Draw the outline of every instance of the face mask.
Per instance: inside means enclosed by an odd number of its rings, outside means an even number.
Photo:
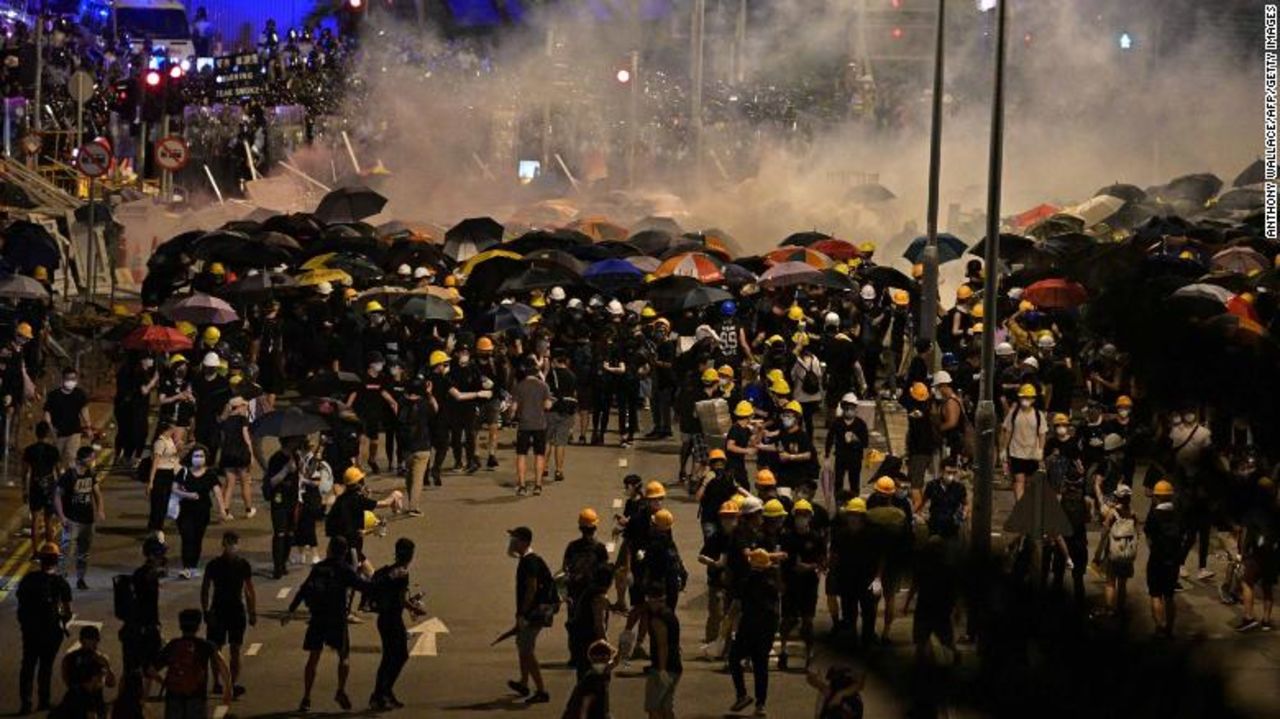
[[[856,410],[852,409],[846,409],[842,411],[842,416],[847,420],[853,420],[856,416]]]
[[[154,365],[154,360],[148,358],[145,359],[141,360],[141,368],[150,370]]]
[[[722,520],[722,524],[723,530],[727,533],[731,533],[735,531],[738,523],[736,519],[734,520]]]
[[[805,531],[809,529],[811,519],[807,518],[799,518],[799,517],[795,519],[795,528],[800,531]]]
[[[782,426],[789,429],[794,427],[796,423],[795,418],[791,417],[783,417],[781,421]]]
[[[908,495],[908,489],[904,488],[898,488],[896,491],[896,496],[900,499],[905,499]]]
[[[934,389],[932,394],[935,399],[939,400],[943,399],[943,394],[940,389]]]
[[[719,387],[722,389],[727,389],[731,386],[732,382],[728,380],[719,380]]]
[[[958,478],[956,474],[951,472],[943,473],[943,478],[944,482],[949,483],[955,482]]]
[[[194,468],[199,468],[205,465],[205,459],[204,455],[200,455],[192,455],[191,460],[191,466]]]
[[[1119,409],[1117,415],[1122,418],[1126,418],[1130,416],[1131,411],[1128,409]]]
[[[1064,439],[1068,436],[1069,432],[1068,428],[1064,427],[1055,427],[1055,433],[1057,437]]]
[[[1182,419],[1183,423],[1190,425],[1195,424],[1197,420],[1197,416],[1193,413],[1187,413],[1182,415]]]
[[[370,315],[370,323],[375,326],[378,326],[384,323],[385,319],[381,314]]]
[[[591,663],[591,669],[594,673],[599,674],[605,674],[608,668],[608,663]]]
[[[384,366],[384,365],[380,363],[370,364],[369,368],[370,374],[377,374],[381,372]]]
[[[75,389],[77,385],[77,380],[65,380],[62,385],[63,389],[69,392]]]
[[[470,361],[470,356],[466,354],[461,354],[457,356],[457,361],[460,366],[465,366],[469,365]]]
[[[1021,407],[1026,408],[1031,408],[1035,402],[1030,399],[1021,399],[1019,403]]]

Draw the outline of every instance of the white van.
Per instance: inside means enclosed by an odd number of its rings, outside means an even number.
[[[192,57],[195,51],[191,35],[191,28],[185,6],[176,0],[115,0],[114,7],[116,31],[120,36],[129,38],[131,48],[139,49],[148,38],[156,50],[164,53],[170,60],[177,61]]]

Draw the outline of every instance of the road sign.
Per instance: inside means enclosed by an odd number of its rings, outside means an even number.
[[[76,164],[81,173],[91,178],[97,178],[106,174],[111,164],[111,153],[105,146],[96,142],[90,142],[81,146],[77,153]]]
[[[83,71],[77,71],[70,76],[67,83],[68,92],[73,100],[78,103],[83,103],[92,98],[95,88],[95,82],[93,77],[90,73]]]
[[[187,165],[189,158],[189,147],[183,138],[171,135],[159,139],[155,145],[155,161],[163,169],[172,172],[177,172]]]
[[[410,656],[437,656],[438,652],[437,639],[437,634],[448,634],[449,630],[438,617],[433,617],[408,630],[412,634],[420,634],[410,652]]]

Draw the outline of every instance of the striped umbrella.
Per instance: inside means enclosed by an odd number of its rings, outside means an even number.
[[[598,242],[603,241],[625,241],[630,234],[628,229],[603,217],[595,216],[582,218],[569,224],[566,228],[580,232]]]
[[[768,253],[765,259],[768,264],[773,265],[789,262],[802,263],[819,270],[832,268],[835,263],[830,257],[818,251],[805,247],[788,246],[776,249]]]
[[[713,283],[722,281],[724,277],[720,269],[722,262],[705,253],[697,252],[690,252],[674,256],[663,262],[652,274],[659,278],[671,276],[680,276],[693,278],[704,283]]]
[[[825,281],[822,271],[806,263],[800,262],[781,262],[769,268],[760,278],[760,285],[766,287],[787,287],[805,284],[819,284]]]

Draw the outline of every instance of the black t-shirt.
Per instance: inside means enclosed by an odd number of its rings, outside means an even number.
[[[534,601],[524,616],[528,618],[546,598],[553,581],[549,568],[543,559],[532,551],[520,558],[517,568],[515,589],[516,607],[517,611],[521,609],[527,587],[530,581],[538,583]]]
[[[209,561],[206,567],[206,575],[212,586],[211,606],[216,613],[241,613],[245,612],[244,595],[244,585],[252,576],[251,564],[243,557],[221,555]]]
[[[83,475],[79,474],[76,469],[67,469],[59,478],[57,488],[61,498],[63,513],[67,519],[78,524],[92,524],[95,520],[93,493],[98,483],[96,474],[91,471]]]
[[[354,544],[354,540],[358,539],[363,528],[364,516],[364,511],[371,511],[377,507],[377,501],[352,489],[348,489],[335,499],[327,517],[325,529],[328,536],[341,536],[348,539],[349,543]]]
[[[132,572],[132,582],[135,598],[135,613],[133,618],[138,625],[147,626],[160,625],[159,614],[160,571],[147,563]]]
[[[231,460],[243,461],[247,462],[251,457],[251,451],[244,438],[244,430],[249,424],[248,418],[241,414],[231,414],[221,422],[221,461],[225,463]]]
[[[747,475],[745,455],[727,452],[726,468],[729,474],[737,483],[745,488],[747,484]],[[741,448],[749,447],[754,433],[749,425],[745,426],[735,422],[730,428],[726,439]]]
[[[59,608],[71,601],[71,590],[66,580],[61,576],[35,570],[27,573],[20,581],[16,591],[18,606],[17,614],[20,625],[25,629],[41,629],[56,630],[60,625]]]
[[[664,606],[656,611],[652,610],[649,620],[651,625],[656,622],[663,624],[666,629],[666,663],[665,670],[672,674],[682,673],[683,668],[682,663],[680,641],[680,623],[678,617],[669,607]],[[654,632],[650,630],[650,657],[657,657],[658,648]]]
[[[700,555],[717,561],[728,552],[732,551],[732,537],[726,534],[718,525],[716,530],[705,540],[699,552]],[[707,573],[709,586],[723,587],[727,568],[708,566]]]
[[[395,619],[402,619],[405,600],[409,589],[409,573],[407,567],[395,563],[378,569],[371,578],[370,598],[374,609],[379,615]]]
[[[727,501],[737,494],[737,485],[731,477],[726,473],[719,473],[707,483],[703,490],[703,496],[699,503],[699,516],[703,522],[717,521],[719,508]]]
[[[382,417],[388,409],[385,399],[382,395],[385,388],[386,380],[383,376],[379,375],[375,377],[365,374],[361,379],[361,386],[356,390],[353,405],[354,411],[361,417],[366,419]]]
[[[783,565],[789,580],[802,579],[812,579],[816,581],[817,572],[803,572],[797,571],[796,563],[801,562],[805,564],[812,565],[819,563],[825,554],[825,546],[822,536],[810,528],[809,532],[801,533],[793,530],[783,535],[781,542],[782,550],[789,554]]]
[[[298,604],[305,601],[310,613],[309,624],[321,627],[330,628],[346,622],[348,589],[366,590],[369,585],[357,575],[354,569],[343,559],[326,559],[313,565],[310,573],[289,607],[290,611],[295,610]]]
[[[778,616],[780,612],[780,596],[781,586],[779,572],[774,568],[767,569],[748,569],[742,583],[742,606],[744,626],[752,626],[760,623],[759,617]]]
[[[88,404],[88,397],[83,389],[77,387],[68,392],[61,388],[49,392],[43,409],[49,414],[52,426],[57,436],[64,437],[81,432],[81,412]]]
[[[837,455],[843,458],[852,458],[860,454],[868,446],[869,438],[868,428],[862,419],[855,416],[852,420],[848,420],[843,417],[837,417],[833,421],[827,435],[825,447],[825,453],[829,453],[834,449]]]
[[[282,507],[290,507],[298,503],[299,489],[299,479],[296,471],[288,471],[281,474],[290,460],[289,455],[282,451],[277,451],[268,461],[264,477],[264,492],[267,499],[273,506]]]
[[[63,661],[63,666],[69,688],[84,688],[95,684],[99,678],[104,676],[109,667],[107,660],[100,652],[81,647],[66,654]]]
[[[45,442],[36,442],[26,448],[23,453],[23,462],[32,468],[33,483],[31,490],[36,491],[41,491],[45,496],[52,497],[56,478],[57,466],[61,458],[56,446]]]
[[[934,479],[927,483],[924,489],[924,499],[929,507],[928,529],[931,533],[946,537],[952,537],[958,534],[962,523],[960,514],[966,500],[967,493],[964,485],[958,482],[946,482],[940,479]]]
[[[570,589],[582,589],[592,581],[595,570],[608,564],[608,551],[604,545],[593,537],[581,537],[572,541],[566,546],[562,563]]]

